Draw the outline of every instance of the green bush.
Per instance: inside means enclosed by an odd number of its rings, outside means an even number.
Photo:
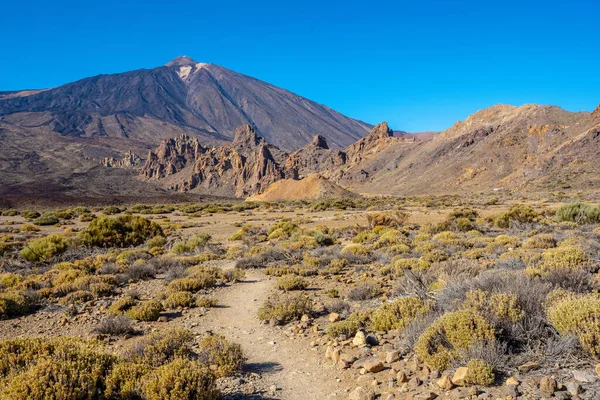
[[[55,225],[59,223],[59,219],[52,213],[44,213],[44,214],[37,218],[33,220],[33,224],[40,226],[44,226]]]
[[[313,305],[311,299],[301,294],[296,295],[285,295],[281,296],[277,295],[268,298],[260,308],[258,312],[259,319],[264,320],[268,320],[275,319],[284,323],[300,319],[305,314],[311,314]]]
[[[177,279],[172,281],[168,286],[170,290],[177,292],[184,291],[191,292],[195,292],[204,289],[210,288],[216,286],[216,278],[212,275],[208,273],[199,273],[192,276]]]
[[[171,363],[161,366],[146,376],[143,383],[142,390],[146,400],[181,399],[208,400],[216,400],[221,397],[215,385],[215,376],[207,367],[199,363],[186,359],[175,359]]]
[[[179,241],[175,242],[172,248],[172,252],[176,254],[181,254],[203,249],[210,241],[212,239],[211,235],[205,233],[201,233],[193,236],[184,241]]]
[[[600,206],[592,206],[587,204],[577,203],[563,205],[556,211],[555,218],[559,221],[568,222],[572,222],[580,224],[587,224],[600,223]]]
[[[343,336],[347,338],[353,337],[357,332],[357,331],[366,326],[370,323],[372,314],[371,310],[363,312],[355,312],[350,315],[347,319],[330,324],[327,330],[328,335],[333,338],[338,338]]]
[[[535,211],[532,207],[527,205],[520,204],[518,205],[514,205],[506,212],[501,214],[494,218],[493,222],[497,226],[501,228],[509,228],[513,222],[523,223],[531,223],[539,221],[541,217],[541,215]]]
[[[411,297],[404,297],[392,303],[385,304],[378,309],[374,311],[371,317],[371,328],[376,331],[388,331],[394,329],[402,330],[415,320],[423,317],[430,312],[430,305],[420,299]]]
[[[417,355],[431,367],[440,370],[444,370],[448,367],[450,362],[459,356],[459,352],[467,349],[472,346],[482,342],[491,341],[495,339],[494,329],[481,315],[469,310],[448,313],[441,316],[424,331],[417,341],[415,348]]]
[[[115,246],[120,247],[137,246],[143,244],[148,239],[157,236],[164,236],[161,227],[157,224],[143,217],[129,216],[122,216],[115,218],[111,218],[104,216],[100,216],[90,223],[87,229],[81,233],[80,237],[83,243],[90,246],[107,247],[111,247]]]
[[[245,363],[246,359],[239,344],[231,343],[223,336],[219,335],[208,335],[201,340],[199,347],[198,357],[201,362],[209,367],[216,372],[218,377],[225,377],[241,371]]]
[[[32,296],[29,292],[25,292],[13,290],[1,293],[0,294],[0,316],[5,317],[11,317],[23,315],[31,311],[36,305],[36,297]]]
[[[465,383],[471,385],[479,385],[488,386],[494,383],[495,377],[494,371],[493,367],[484,361],[479,359],[473,359],[468,362],[467,367],[467,373],[465,377]]]
[[[561,335],[573,335],[577,336],[582,347],[585,351],[596,357],[600,357],[600,298],[595,293],[581,296],[569,295],[564,295],[562,300],[554,301],[547,311],[549,321]]]
[[[125,315],[133,319],[140,321],[156,321],[160,317],[160,313],[163,309],[161,303],[153,300],[147,300],[149,301],[144,301],[128,310]]]
[[[165,309],[175,309],[179,307],[196,307],[196,300],[194,296],[190,292],[184,291],[180,292],[174,292],[168,295],[168,297],[163,301],[163,305]]]
[[[65,252],[68,246],[66,240],[63,236],[53,234],[46,237],[32,240],[26,244],[20,253],[22,257],[29,261],[36,262],[47,261],[56,255]]]
[[[134,306],[136,305],[136,301],[133,297],[129,296],[125,296],[120,299],[114,302],[109,309],[109,313],[114,314],[122,314],[130,309]]]
[[[144,364],[149,366],[156,367],[163,365],[177,358],[189,358],[193,356],[194,335],[191,331],[184,329],[172,329],[168,330],[155,332],[140,338],[135,342],[126,351],[126,358],[132,362]]]
[[[106,379],[106,385],[105,396],[109,399],[139,399],[142,391],[142,379],[153,369],[147,365],[128,362],[123,362],[116,365]]]
[[[1,399],[42,399],[89,400],[96,399],[98,393],[102,393],[104,380],[113,365],[118,362],[117,358],[104,352],[100,344],[95,342],[63,337],[58,337],[47,339],[16,339],[8,341],[0,342],[0,374],[4,379],[0,394]]]
[[[308,285],[308,281],[301,277],[294,275],[286,275],[277,279],[276,287],[281,290],[288,291],[298,290],[302,290],[306,289]]]
[[[28,219],[34,219],[39,217],[42,215],[38,212],[33,210],[26,210],[28,211],[23,211],[21,214],[22,217]]]

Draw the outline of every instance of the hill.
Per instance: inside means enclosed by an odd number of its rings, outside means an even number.
[[[310,175],[305,178],[300,180],[292,179],[284,179],[276,182],[267,187],[263,193],[251,196],[246,199],[249,201],[275,201],[298,200],[317,200],[341,198],[356,197],[357,195],[345,189],[316,173]]]

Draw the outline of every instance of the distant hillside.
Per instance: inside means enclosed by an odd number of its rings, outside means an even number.
[[[345,147],[368,132],[370,126],[342,115],[327,107],[272,85],[213,64],[198,63],[187,57],[179,57],[163,66],[148,70],[144,69],[122,73],[96,76],[47,90],[0,93],[0,115],[4,121],[24,128],[45,126],[47,133],[56,132],[63,136],[82,137],[115,137],[140,140],[154,146],[177,131],[217,143],[232,140],[236,127],[248,123],[265,139],[283,149],[294,150],[309,142],[316,133],[325,136],[333,147]]]

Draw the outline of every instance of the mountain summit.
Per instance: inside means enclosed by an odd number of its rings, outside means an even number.
[[[47,90],[0,97],[0,117],[14,125],[28,130],[31,120],[41,121],[41,130],[69,137],[107,137],[141,141],[149,148],[155,147],[163,139],[184,134],[200,138],[203,142],[216,144],[231,141],[238,126],[248,124],[270,143],[291,152],[309,143],[316,134],[322,135],[333,148],[342,148],[368,133],[370,125],[347,117],[327,107],[275,86],[213,64],[199,63],[187,56],[181,56],[160,67],[92,77]]]
[[[166,64],[164,65],[167,67],[184,66],[188,66],[198,64],[196,61],[187,56],[179,56],[177,57]]]

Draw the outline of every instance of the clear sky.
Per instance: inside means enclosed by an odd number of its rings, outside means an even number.
[[[497,103],[515,104],[534,103],[559,105],[569,110],[593,110],[600,102],[600,0],[410,1],[259,1],[216,0],[202,1],[76,1],[6,0],[0,9],[0,90],[51,87],[93,75],[160,66],[178,55],[188,55],[197,61],[215,63],[274,84],[331,107],[349,116],[372,123],[387,120],[393,128],[410,131],[442,130],[475,111]]]

